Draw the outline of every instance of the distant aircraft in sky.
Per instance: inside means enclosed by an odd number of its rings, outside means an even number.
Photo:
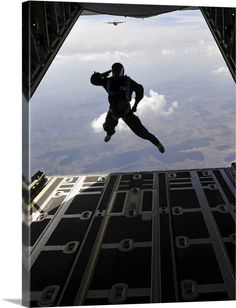
[[[114,21],[110,22],[105,22],[108,24],[114,24],[112,25],[116,26],[119,24],[124,23],[126,22],[118,21]]]

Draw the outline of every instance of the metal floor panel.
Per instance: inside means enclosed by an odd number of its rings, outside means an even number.
[[[37,218],[30,224],[31,240],[31,248],[29,256],[31,265],[29,271],[31,282],[31,306],[51,306],[117,304],[160,302],[172,302],[226,300],[235,299],[235,195],[233,183],[227,168],[213,169],[119,173],[107,175],[93,175],[68,178],[64,176],[60,184],[42,204],[41,220]]]

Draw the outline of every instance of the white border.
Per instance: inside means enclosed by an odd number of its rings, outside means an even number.
[[[0,130],[1,134],[0,139],[1,148],[0,155],[1,180],[0,184],[1,190],[1,211],[0,230],[1,250],[0,273],[0,306],[5,308],[10,307],[15,307],[16,303],[20,304],[21,294],[21,4],[22,0],[6,0],[1,2],[1,16],[0,20],[1,42],[0,55],[1,67],[1,93]],[[117,3],[156,4],[162,4],[202,6],[216,6],[235,7],[236,3],[232,0],[163,0],[154,0],[142,1],[138,0],[126,1],[121,0],[117,1],[112,0],[96,1],[86,1],[89,2]],[[160,304],[170,307],[193,307],[220,307],[220,305],[225,305],[232,308],[236,302],[205,302],[186,304],[181,303],[169,304]],[[133,306],[127,305],[121,306],[130,308]],[[149,305],[141,305],[145,307],[152,307]]]

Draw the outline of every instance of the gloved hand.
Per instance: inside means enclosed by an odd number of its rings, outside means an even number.
[[[97,72],[94,72],[91,77],[90,80],[90,82],[94,85],[100,85],[101,79],[101,74]]]

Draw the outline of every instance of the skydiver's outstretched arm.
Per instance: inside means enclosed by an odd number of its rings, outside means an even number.
[[[97,86],[101,86],[105,87],[107,82],[107,78],[108,76],[111,72],[111,70],[105,72],[104,73],[94,72],[92,75],[90,79],[90,81],[92,84]]]
[[[136,112],[137,110],[137,106],[138,104],[142,99],[144,95],[144,89],[142,85],[135,82],[136,81],[131,80],[130,83],[131,91],[134,92],[135,92],[135,102],[133,107],[132,108],[132,112]]]

